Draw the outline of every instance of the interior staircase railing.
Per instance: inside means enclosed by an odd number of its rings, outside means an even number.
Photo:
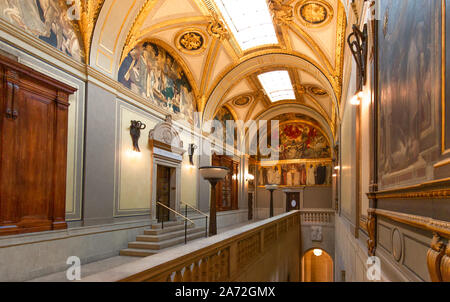
[[[190,225],[195,225],[195,223],[190,219],[178,212],[165,205],[160,202],[157,202],[157,206],[164,208],[169,211],[180,217],[184,220],[185,228],[185,244],[187,244],[187,227],[188,222],[192,224]],[[164,218],[162,218],[161,221],[162,225],[162,229],[164,229]]]
[[[201,215],[204,216],[205,220],[205,237],[208,237],[208,221],[209,215],[190,205],[186,203],[182,202],[181,202],[185,207],[185,216],[187,217],[188,208],[189,208],[195,211]]]

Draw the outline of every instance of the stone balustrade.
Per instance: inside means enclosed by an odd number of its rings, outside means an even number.
[[[334,223],[334,214],[335,214],[334,210],[330,209],[302,209],[304,210],[300,210],[301,220],[301,224],[304,225],[333,225]]]
[[[199,240],[167,251],[163,253],[147,257],[83,279],[90,282],[102,281],[161,282],[190,282],[201,281],[205,282],[224,281],[300,281],[300,211],[293,211],[278,216],[225,232],[215,236]]]

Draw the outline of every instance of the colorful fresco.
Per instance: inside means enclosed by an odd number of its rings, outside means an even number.
[[[272,166],[258,166],[258,186],[264,186],[268,184],[275,184],[288,187],[308,186],[325,185],[331,185],[332,181],[332,166],[331,162],[314,162],[300,161],[297,163],[282,163]]]
[[[76,60],[82,62],[84,61],[84,53],[81,48],[81,44],[76,27],[76,23],[70,20],[67,14],[69,10],[65,0],[0,0],[0,18],[5,20],[49,44],[72,57]]]
[[[391,187],[406,182],[410,183],[433,178],[426,172],[438,158],[440,151],[440,134],[437,114],[441,99],[441,1],[417,0],[382,0],[381,4],[380,17],[382,18],[379,30],[379,64],[378,68],[380,109],[379,114],[379,171],[381,187]]]
[[[319,129],[319,128],[308,123],[300,122],[289,123],[280,125],[280,160],[303,159],[331,158],[331,150],[327,139]]]
[[[125,86],[153,103],[174,113],[176,119],[184,119],[192,123],[194,122],[194,112],[196,112],[196,106],[194,94],[186,76],[180,64],[165,50],[161,47],[153,43],[147,42],[143,42],[135,47],[128,55],[123,62],[119,70],[118,80]]]

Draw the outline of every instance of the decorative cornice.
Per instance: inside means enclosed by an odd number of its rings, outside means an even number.
[[[450,222],[446,221],[438,220],[428,217],[421,216],[391,211],[379,209],[371,209],[369,210],[378,216],[382,216],[398,222],[413,226],[422,229],[438,234],[443,237],[450,238]]]
[[[369,193],[367,195],[369,199],[443,199],[450,198],[450,178],[438,180],[411,186],[381,191]]]

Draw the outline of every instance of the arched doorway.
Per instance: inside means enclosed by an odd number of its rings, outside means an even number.
[[[311,249],[305,253],[302,259],[302,282],[333,282],[333,260],[328,253],[321,249]]]

